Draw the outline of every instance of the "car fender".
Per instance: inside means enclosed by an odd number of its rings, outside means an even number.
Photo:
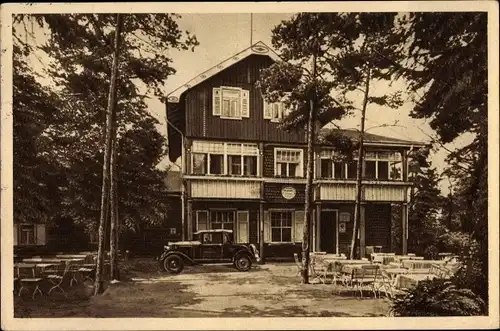
[[[237,257],[243,254],[243,255],[247,255],[251,260],[255,259],[253,255],[252,257],[252,254],[246,250],[242,249],[240,249],[233,255],[232,259],[232,263],[234,263],[236,261],[236,257]]]
[[[165,259],[170,256],[175,255],[176,255],[182,258],[184,262],[184,263],[193,265],[197,263],[191,258],[185,254],[181,252],[178,252],[172,251],[170,252],[164,252],[161,257],[160,260],[162,264],[164,260]]]

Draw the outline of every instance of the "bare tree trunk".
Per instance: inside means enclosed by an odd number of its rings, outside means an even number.
[[[98,254],[96,274],[95,285],[95,295],[103,293],[103,273],[105,244],[105,240],[104,236],[105,232],[105,228],[108,217],[110,178],[110,167],[113,129],[114,125],[113,121],[116,103],[116,86],[118,66],[118,56],[122,23],[122,18],[120,14],[116,14],[116,26],[113,59],[110,80],[110,85],[108,99],[108,104],[106,118],[106,138],[104,154],[102,191],[101,202],[101,210],[99,228],[99,235]]]
[[[365,85],[363,104],[362,110],[361,125],[359,144],[358,153],[357,172],[356,181],[356,191],[355,210],[351,243],[350,250],[350,259],[354,259],[355,246],[357,237],[358,225],[359,220],[360,216],[360,205],[362,197],[362,175],[363,153],[364,136],[365,126],[365,119],[367,104],[368,103],[370,75],[370,67],[367,70]],[[364,252],[360,252],[361,257]]]
[[[307,160],[306,181],[305,194],[306,198],[305,205],[305,217],[303,229],[302,248],[302,268],[301,273],[302,279],[302,283],[309,284],[310,247],[309,243],[310,239],[310,231],[311,219],[313,211],[313,186],[312,186],[314,166],[314,150],[313,148],[315,136],[315,104],[314,100],[310,100],[307,128]],[[313,67],[312,76],[315,77],[316,73],[316,57],[314,54],[313,59]]]
[[[119,280],[119,274],[117,252],[118,231],[117,188],[117,150],[118,146],[116,136],[113,140],[112,146],[111,165],[110,164],[111,172],[110,199],[111,216],[110,237],[110,271],[111,279]]]

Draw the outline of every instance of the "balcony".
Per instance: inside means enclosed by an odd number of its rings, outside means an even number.
[[[363,193],[362,200],[374,202],[378,201],[383,202],[402,202],[406,201],[407,193],[407,188],[412,185],[408,182],[396,181],[363,181]],[[319,186],[319,196],[316,197],[317,200],[328,201],[355,201],[356,195],[356,180],[322,180],[314,182]]]
[[[261,199],[261,183],[264,179],[263,178],[247,177],[221,177],[199,176],[186,175],[184,178],[189,180],[192,198],[220,198],[243,199]]]

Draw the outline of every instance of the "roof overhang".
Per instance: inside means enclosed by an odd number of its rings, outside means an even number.
[[[169,103],[178,103],[182,94],[187,90],[214,76],[223,70],[240,61],[252,55],[263,55],[268,56],[276,62],[281,61],[281,59],[276,52],[262,42],[260,41],[227,59],[202,73],[168,94],[167,99]]]

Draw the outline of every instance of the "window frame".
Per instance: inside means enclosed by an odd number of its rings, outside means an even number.
[[[270,234],[271,244],[291,244],[295,243],[294,240],[294,217],[295,217],[293,209],[268,209],[269,215],[269,228]],[[282,214],[286,213],[290,214],[290,226],[283,226],[283,219],[281,216],[280,223],[280,227],[273,226],[272,217],[273,213],[278,213]],[[273,228],[277,228],[281,229],[280,232],[280,237],[281,241],[273,241]],[[283,241],[283,229],[285,228],[290,229],[290,241]]]
[[[304,176],[304,150],[299,148],[278,147],[274,147],[274,175],[275,177],[284,178],[303,178]],[[278,175],[278,157],[277,159],[278,153],[279,152],[299,152],[299,160],[297,168],[298,174],[299,175],[291,176],[289,174],[289,168],[287,165],[287,176]],[[288,166],[288,164],[292,163],[294,162],[286,162]],[[285,163],[283,162],[279,162],[280,163]]]
[[[224,224],[232,224],[232,229],[228,229],[233,231],[233,237],[235,238],[236,233],[237,221],[236,219],[237,215],[237,210],[235,209],[209,209],[208,225],[208,229],[215,229],[212,226],[213,223],[220,223],[221,227],[216,229],[225,229],[227,228],[224,228]],[[232,222],[214,222],[212,219],[212,213],[224,213],[227,215],[232,212]]]
[[[249,118],[250,106],[250,91],[240,87],[230,86],[220,86],[218,87],[213,87],[212,92],[212,115],[224,119],[237,120],[241,120],[244,118]],[[227,94],[227,91],[238,92],[238,97],[232,97],[230,98],[228,113],[224,115],[224,94],[225,90]],[[231,116],[231,106],[233,101],[237,101],[238,108],[236,112],[236,116]],[[215,108],[215,95],[218,90],[219,98],[220,98],[219,102],[220,108],[218,113],[216,113]],[[244,100],[246,100],[246,106],[247,110],[245,115],[243,109]]]
[[[245,142],[240,143],[238,142],[226,142],[204,141],[199,140],[193,141],[193,145],[201,142],[199,150],[203,149],[203,144],[209,144],[205,151],[193,151],[193,146],[191,149],[191,167],[190,172],[192,175],[209,176],[247,177],[253,178],[255,177],[259,177],[261,172],[259,160],[261,156],[258,144]],[[211,173],[211,155],[222,155],[223,168],[222,173],[218,174]],[[206,161],[206,173],[194,173],[194,159],[196,155],[205,155]],[[230,174],[229,163],[229,156],[233,156],[240,157],[240,174]],[[245,157],[255,157],[255,165],[256,175],[245,175]],[[210,144],[221,144],[223,151],[210,151]],[[228,145],[239,145],[239,152],[237,153],[233,151],[228,151]],[[251,146],[253,152],[246,151],[245,146]]]
[[[403,181],[402,171],[401,169],[399,178],[391,178],[391,171],[393,164],[402,163],[402,156],[400,151],[388,150],[364,150],[365,155],[363,159],[362,172],[362,177],[364,180],[387,181]],[[320,169],[319,173],[322,179],[323,178],[341,180],[355,180],[357,176],[349,177],[349,162],[343,162],[344,170],[345,172],[343,177],[339,178],[335,178],[335,162],[332,157],[334,152],[333,149],[327,149],[322,149],[319,156],[320,162]],[[371,161],[375,162],[375,178],[366,178],[366,161]],[[387,162],[388,166],[387,175],[387,179],[379,179],[379,162]],[[322,176],[323,172],[322,163],[325,159],[329,160],[332,164],[329,177]],[[389,156],[381,158],[379,153],[387,153]],[[352,162],[357,162],[358,158],[357,156],[353,156]],[[368,156],[370,152],[374,156]],[[393,159],[390,155],[394,155]]]
[[[19,223],[16,230],[18,234],[17,237],[17,245],[20,246],[37,246],[36,224],[28,223]],[[23,227],[30,227],[31,229],[32,236],[33,242],[23,242],[23,232]],[[29,238],[29,237],[30,236],[26,237]]]

